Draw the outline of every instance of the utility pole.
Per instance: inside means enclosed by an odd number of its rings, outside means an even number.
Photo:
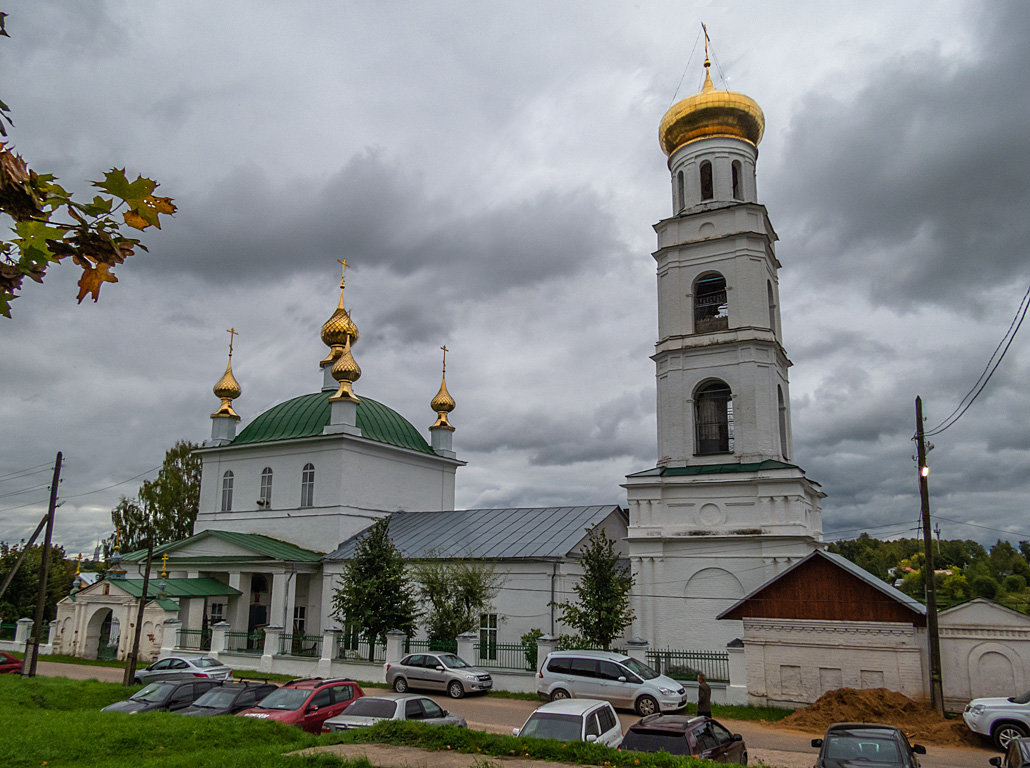
[[[148,544],[146,563],[141,594],[138,607],[132,647],[126,665],[122,684],[126,686],[132,685],[137,667],[138,656],[142,625],[144,616],[144,611],[148,596],[149,578],[153,552],[153,530],[151,526]]]
[[[935,574],[930,516],[928,483],[927,479],[929,472],[926,462],[926,445],[924,434],[921,398],[917,396],[915,402],[918,475],[921,501],[921,524],[924,542],[924,576],[926,595],[927,629],[929,648],[929,661],[931,704],[939,716],[943,717],[943,692],[935,579]]]
[[[43,621],[46,598],[51,545],[62,461],[62,453],[58,452],[56,456],[54,471],[51,487],[44,541],[41,559],[41,571],[39,577],[39,585],[35,615],[31,633],[26,645],[22,668],[22,677],[34,677],[36,673],[38,649]]]

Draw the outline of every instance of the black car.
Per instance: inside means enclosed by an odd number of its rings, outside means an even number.
[[[178,711],[178,714],[201,717],[223,714],[235,714],[252,707],[271,692],[277,690],[278,686],[265,682],[241,681],[225,681],[207,691],[189,706]]]
[[[1030,767],[1030,738],[1022,737],[1010,740],[1004,756],[990,758],[988,762],[997,768],[1026,768]]]
[[[619,749],[646,752],[664,751],[674,755],[689,755],[722,763],[746,765],[748,759],[746,747],[741,735],[732,733],[718,722],[706,716],[692,716],[661,714],[655,714],[644,718],[629,727]]]
[[[194,679],[190,680],[166,680],[150,683],[127,699],[105,707],[100,711],[134,713],[152,711],[176,711],[189,706],[202,695],[219,684],[219,681],[208,679]]]
[[[830,726],[822,739],[812,739],[811,746],[821,749],[814,768],[847,768],[851,766],[861,766],[865,768],[918,768],[919,764],[916,754],[926,754],[925,746],[910,744],[904,733],[894,726],[864,723],[838,723]]]

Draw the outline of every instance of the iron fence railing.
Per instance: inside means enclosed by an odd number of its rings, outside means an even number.
[[[535,671],[533,654],[529,652],[530,646],[520,643],[493,643],[475,643],[475,665],[486,668],[502,669],[518,671]],[[537,650],[534,644],[532,651]]]
[[[386,656],[386,642],[369,643],[367,639],[344,634],[338,636],[335,657],[340,660],[385,662]]]
[[[98,644],[97,657],[98,660],[113,660],[117,658],[118,650],[118,644],[108,644],[102,642]]]
[[[284,655],[308,658],[319,658],[321,654],[322,635],[282,634],[280,637],[279,654]]]
[[[0,623],[0,640],[8,640],[12,641],[16,638],[17,624],[13,622],[11,623]]]
[[[672,649],[655,649],[647,651],[648,664],[659,672],[680,681],[694,681],[698,672],[702,672],[709,682],[729,683],[729,660],[728,653],[724,651],[707,651]]]
[[[408,638],[405,643],[404,653],[431,652],[442,652],[457,653],[457,640],[448,641],[444,640],[416,639]]]
[[[225,651],[233,653],[248,653],[259,654],[263,652],[264,632],[258,632],[250,633],[246,632],[228,631],[225,634]]]
[[[211,646],[211,631],[200,629],[179,629],[178,648],[189,650],[209,651]]]

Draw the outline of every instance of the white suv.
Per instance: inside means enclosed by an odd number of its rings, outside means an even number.
[[[673,712],[683,708],[687,702],[685,690],[680,683],[657,672],[645,664],[623,654],[606,651],[556,651],[548,654],[539,670],[537,690],[539,696],[552,700],[575,698],[589,698],[605,700],[618,707],[631,708],[643,717],[660,712]]]
[[[1003,751],[1007,749],[1009,743],[1012,739],[1030,735],[1030,691],[1017,697],[1001,698],[982,698],[974,699],[967,704],[963,713],[963,718],[969,728],[976,733],[991,737],[997,747]]]

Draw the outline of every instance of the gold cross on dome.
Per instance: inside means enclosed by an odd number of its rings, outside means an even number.
[[[345,273],[346,267],[348,263],[346,259],[337,259],[337,262],[341,264],[341,288],[343,288],[345,283]]]
[[[446,372],[446,355],[449,350],[445,344],[439,348],[443,351],[443,371]]]
[[[226,332],[230,334],[229,355],[231,357],[233,351],[233,347],[234,339],[235,335],[239,335],[239,333],[234,327],[226,330]]]
[[[161,578],[166,579],[167,577],[167,568],[168,554],[164,553],[162,556],[162,563]]]
[[[120,537],[121,527],[116,525],[114,548],[116,551],[120,551]]]

